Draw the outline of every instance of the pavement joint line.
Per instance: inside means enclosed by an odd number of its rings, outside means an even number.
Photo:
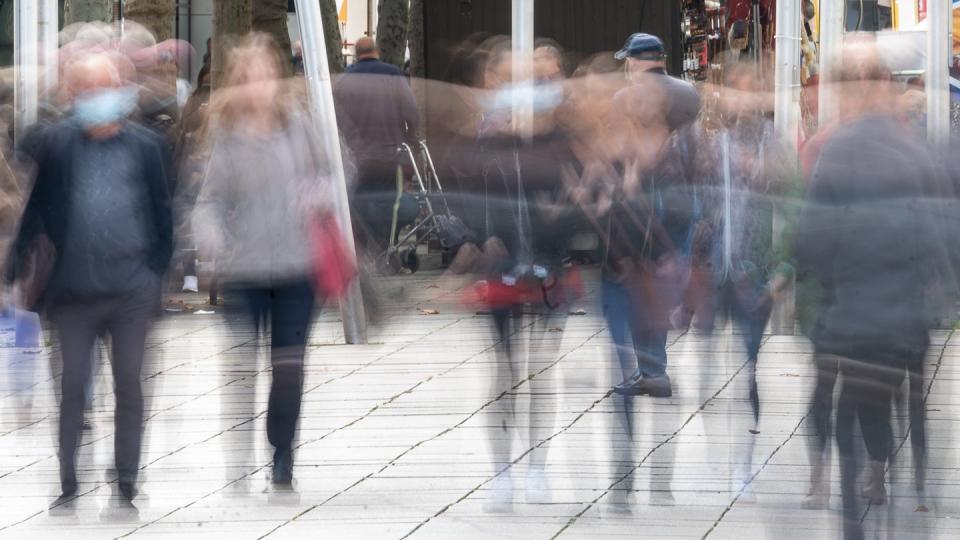
[[[706,409],[707,405],[718,397],[749,364],[749,360],[745,360],[740,366],[720,388],[693,412],[687,418],[678,428],[665,439],[656,445],[638,462],[625,474],[618,479],[599,495],[591,501],[579,512],[570,518],[564,526],[552,536],[551,540],[555,539],[562,535],[603,498],[619,485],[641,468],[656,451],[673,441],[685,427],[691,423],[693,419]],[[677,343],[687,332],[685,332],[672,343]],[[765,336],[763,344],[766,344],[771,336]]]
[[[951,328],[940,350],[934,371],[929,380],[926,388],[921,406],[925,408],[934,383],[940,371],[947,348],[956,331],[956,328]],[[893,462],[902,450],[910,436],[913,426],[908,413],[907,418],[907,427],[898,445],[886,467],[886,471],[890,473],[890,468]],[[863,514],[860,519],[861,524],[865,521],[870,511],[874,505],[868,498]],[[909,406],[909,395],[905,401],[908,408]],[[924,418],[927,418],[925,413]]]
[[[518,463],[535,450],[567,431],[589,412],[606,399],[613,393],[612,389],[592,403],[587,409],[580,411],[574,419],[558,431],[528,449],[502,469],[476,486],[452,503],[448,504],[439,511],[416,526],[401,538],[402,540],[410,536],[432,520],[439,517],[455,505],[465,500]],[[577,346],[560,356],[553,362],[515,385],[508,391],[503,392],[494,400],[484,405],[484,408],[503,397],[511,391],[516,390],[522,385],[555,366],[566,357],[584,346],[608,329],[604,326]],[[668,347],[679,341],[683,334],[680,334]]]
[[[305,395],[321,387],[336,381],[344,379],[391,356],[401,352],[416,344],[421,340],[433,335],[440,331],[445,330],[471,317],[460,317],[447,324],[400,345],[399,347],[355,368],[347,373],[334,377],[328,379],[303,392],[304,396]]]
[[[151,419],[164,412],[168,412],[176,408],[196,400],[209,394],[246,378],[246,376],[229,381],[225,384],[216,387],[202,394],[196,395],[188,400],[156,412],[149,416],[144,418],[143,423],[145,424]],[[104,486],[114,484],[117,480],[112,480],[104,482],[94,482],[93,486],[90,490],[78,495],[73,500],[91,493]],[[77,449],[98,443],[111,438],[113,434],[108,433],[99,438],[79,443]],[[209,438],[199,443],[193,443],[169,453],[161,457],[146,465],[141,466],[138,470],[144,470],[148,465],[174,454],[182,450],[187,447],[206,442]],[[26,522],[40,515],[44,514],[44,511],[40,511],[18,522],[13,523],[0,528],[0,531]],[[242,347],[251,341],[247,341],[238,345],[228,348],[216,354],[204,358],[203,360],[207,360],[221,354]],[[25,468],[50,459],[56,458],[56,454],[43,457],[24,467]],[[51,415],[46,415],[41,421],[49,417]],[[265,369],[257,373],[262,373]],[[47,380],[53,380],[55,377]]]
[[[334,429],[326,433],[317,439],[299,444],[296,448],[299,448],[307,444],[321,440],[343,429],[345,429],[355,424],[368,416],[383,405],[385,405],[397,399],[403,395],[413,390],[409,389],[406,391],[398,394],[392,397],[385,403],[374,407],[364,415],[355,419],[347,424]],[[252,472],[236,480],[232,481],[226,485],[184,506],[179,507],[159,518],[153,522],[142,524],[144,525],[127,534],[130,534],[160,520],[170,516],[171,515],[182,509],[188,508],[197,502],[227,488],[234,483],[240,480],[256,473],[266,468],[269,464],[258,467]],[[402,347],[385,355],[381,356],[378,360],[400,351],[414,344],[425,337],[454,324],[466,319],[474,317],[473,315],[468,317],[461,317],[446,326],[436,329],[416,339],[404,344]],[[195,444],[201,444],[234,429],[239,426],[254,420],[267,412],[265,411],[260,411],[256,416],[245,421],[239,424],[210,437],[199,443],[192,443]],[[212,356],[216,356],[223,353],[246,345],[257,339],[254,338],[238,345],[224,350]],[[234,383],[247,378],[249,375],[229,381],[229,382],[214,389],[217,390]],[[361,478],[347,489],[354,487],[374,474],[372,472],[371,474]],[[471,358],[478,356],[484,353],[497,345],[495,344],[488,347],[474,355]],[[265,372],[271,368],[267,367],[254,373],[251,377],[255,377]],[[165,458],[183,449],[181,448],[171,453],[151,462],[150,464]],[[292,519],[295,519],[308,512],[318,505],[315,505]],[[341,493],[338,493],[319,504],[324,504]],[[286,522],[281,524],[273,530],[266,534],[270,534],[287,523]],[[415,388],[427,381],[419,381],[414,387]],[[188,403],[193,400],[189,400],[176,406],[179,406]],[[433,375],[431,375],[427,380],[433,379]],[[529,324],[533,324],[537,321],[534,321]],[[121,538],[128,535],[124,535],[119,538]],[[459,365],[468,361],[466,360]],[[145,467],[141,467],[142,471]],[[187,445],[188,447],[192,445]]]
[[[740,499],[749,487],[763,471],[771,461],[789,441],[791,441],[798,431],[801,426],[810,414],[809,409],[808,412],[802,416],[788,436],[772,451],[761,465],[750,477],[744,484],[734,498],[723,511],[708,531],[703,535],[702,539],[705,539],[713,533],[720,524],[724,517],[731,511],[733,507]]]
[[[412,451],[457,429],[487,408],[538,375],[557,365],[563,359],[574,352],[599,335],[603,333],[605,327],[603,327],[588,337],[580,344],[561,355],[555,360],[535,374],[530,374],[525,378],[482,405],[459,422],[426,439],[419,441],[396,456],[389,462],[378,470],[363,476],[354,483],[287,521],[282,523],[259,538],[263,539],[288,524],[336,498],[371,478],[382,473]],[[470,360],[485,354],[500,344],[503,340],[498,340],[493,344],[487,347],[444,372],[448,373],[457,367],[461,366]],[[515,330],[511,335],[516,335],[528,329],[544,317],[538,317]],[[433,374],[427,379],[433,379]],[[352,423],[359,422],[359,418]]]

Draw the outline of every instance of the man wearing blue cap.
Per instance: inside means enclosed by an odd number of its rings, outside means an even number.
[[[671,130],[676,130],[695,120],[700,108],[700,101],[698,93],[692,84],[667,75],[665,63],[667,57],[663,41],[656,36],[644,33],[635,33],[629,37],[623,48],[615,54],[615,59],[625,61],[625,70],[628,80],[635,81],[643,74],[661,75],[660,80],[664,86],[669,100],[667,120]],[[626,88],[616,95],[615,102],[640,96],[630,88]]]
[[[604,269],[604,307],[625,380],[613,388],[617,393],[628,396],[670,397],[673,391],[667,371],[666,343],[671,305],[678,300],[683,264],[683,239],[691,236],[695,211],[693,201],[683,193],[674,196],[687,211],[668,211],[661,202],[666,192],[672,190],[670,178],[652,179],[658,168],[661,151],[673,132],[695,120],[699,110],[699,97],[693,85],[668,76],[665,70],[665,52],[663,42],[654,35],[639,33],[632,35],[615,57],[625,61],[625,72],[631,84],[617,93],[613,101],[614,115],[607,126],[615,132],[624,131],[617,139],[624,145],[617,160],[624,173],[621,203],[610,212],[611,229],[605,240],[607,245]],[[628,188],[626,184],[640,181],[635,189]],[[634,171],[635,180],[627,179],[629,170]],[[625,336],[628,328],[632,342]]]

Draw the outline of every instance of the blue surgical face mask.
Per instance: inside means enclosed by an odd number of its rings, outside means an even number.
[[[93,93],[82,94],[75,99],[73,107],[73,117],[85,128],[89,128],[113,124],[122,121],[132,113],[137,105],[139,97],[137,88],[131,86],[103,89]]]

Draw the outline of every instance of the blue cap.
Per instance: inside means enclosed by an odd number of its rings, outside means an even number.
[[[646,59],[660,59],[666,56],[664,44],[661,39],[654,35],[643,33],[635,33],[628,38],[623,48],[614,55],[617,60],[623,60],[629,57],[640,57]]]

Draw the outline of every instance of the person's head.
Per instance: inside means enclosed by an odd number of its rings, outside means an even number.
[[[875,37],[866,34],[858,36],[848,36],[830,78],[830,82],[836,87],[835,93],[840,99],[840,112],[843,117],[849,118],[890,110],[892,73],[881,59]]]
[[[804,0],[803,5],[803,13],[804,17],[808,22],[814,19],[816,15],[816,8],[812,0]]]
[[[120,125],[136,108],[138,97],[137,88],[127,84],[115,59],[106,53],[92,53],[75,57],[64,69],[64,83],[71,106],[72,115],[90,134],[98,137],[111,135],[117,132]]]
[[[664,44],[659,37],[644,33],[635,33],[629,37],[622,49],[615,54],[615,58],[619,60],[625,60],[625,70],[628,78],[633,80],[637,74],[653,70],[665,68],[666,53]]]
[[[266,113],[277,115],[279,119],[284,119],[285,101],[286,97],[282,81],[286,74],[284,68],[286,61],[271,37],[263,33],[252,33],[245,38],[230,51],[224,77],[224,92],[218,97],[217,114],[218,118],[229,126],[244,118]]]
[[[494,37],[487,41],[482,48],[486,55],[485,60],[483,79],[483,87],[490,90],[496,90],[513,83],[512,45],[508,37]]]
[[[355,48],[355,56],[357,60],[372,59],[379,59],[379,51],[375,39],[369,36],[363,36],[356,41]]]
[[[536,45],[534,52],[534,80],[540,82],[556,81],[564,78],[564,66],[563,55],[559,46],[551,40],[540,40]]]

